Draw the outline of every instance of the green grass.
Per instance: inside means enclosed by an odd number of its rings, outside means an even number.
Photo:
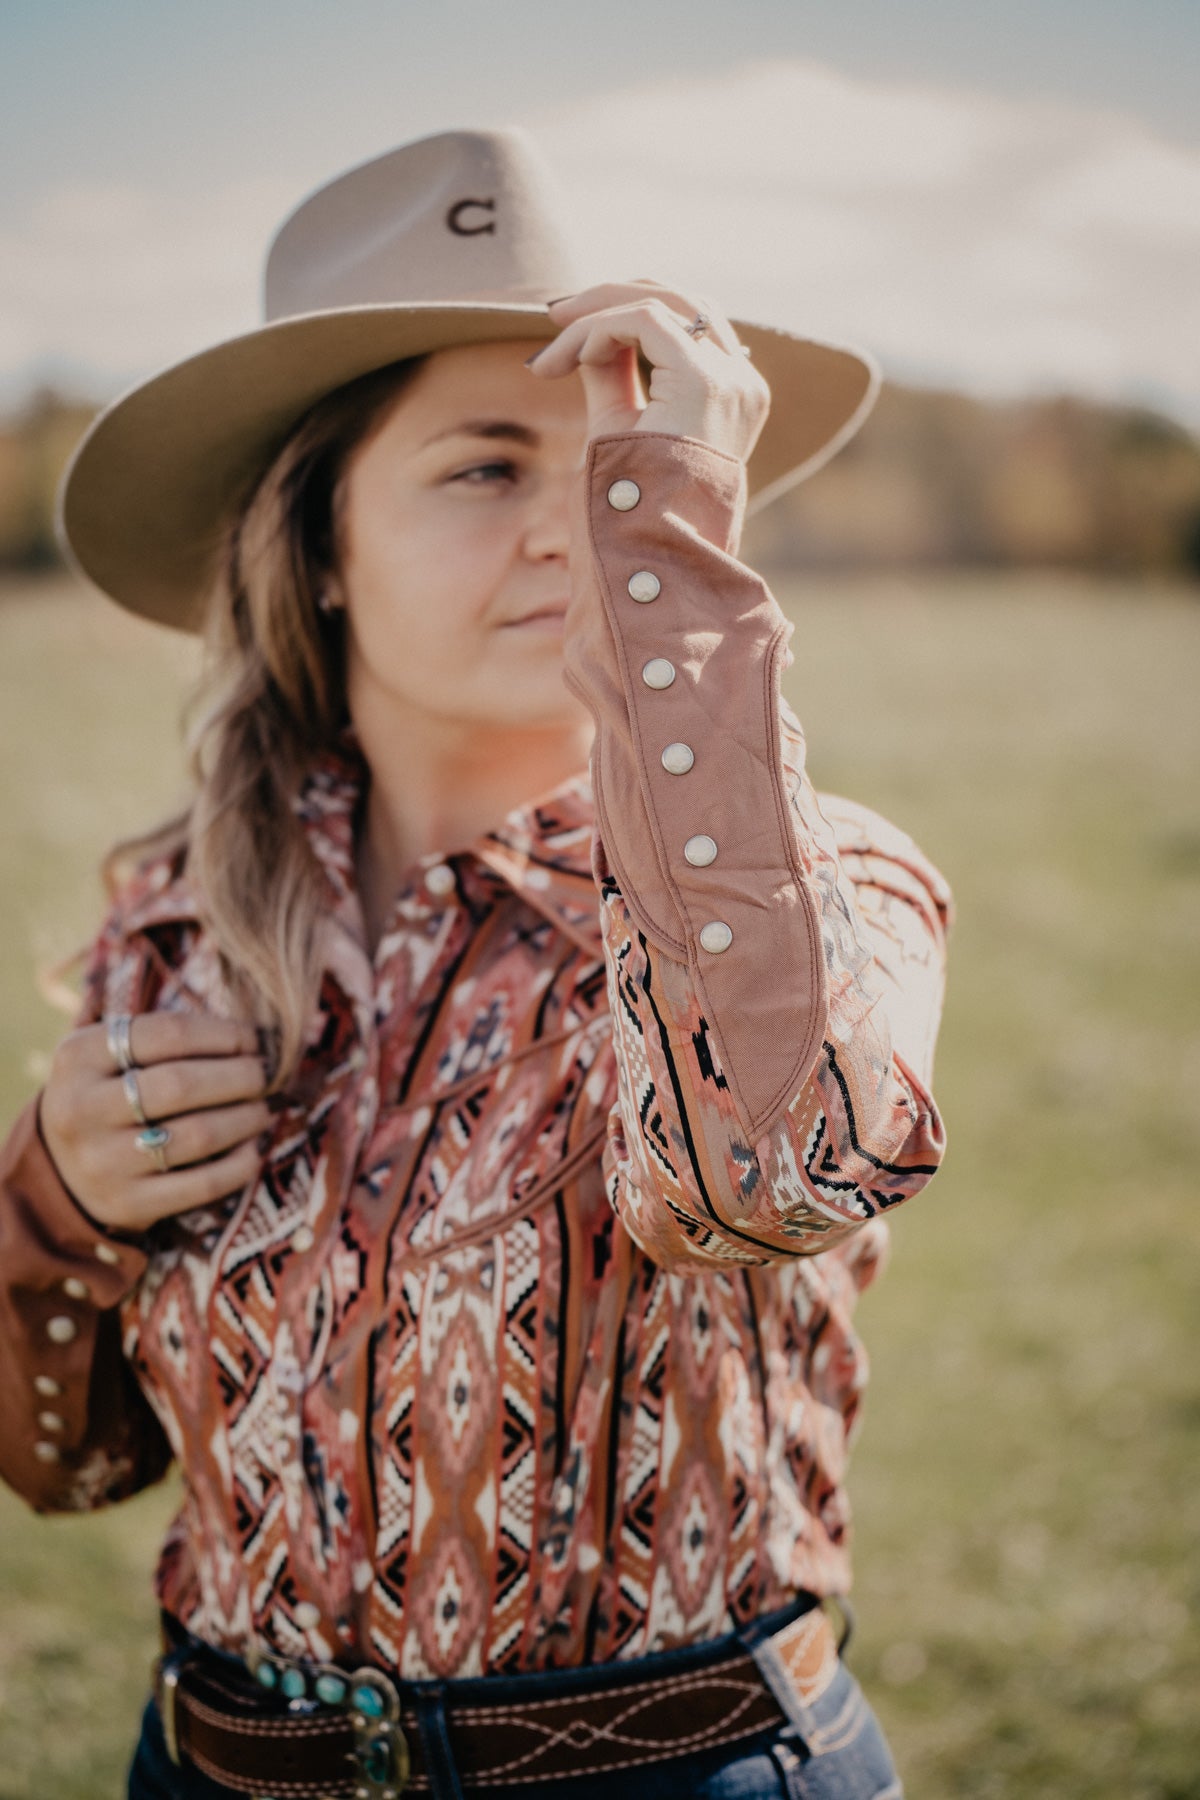
[[[936,1085],[951,1134],[947,1167],[934,1186],[895,1221],[893,1263],[859,1315],[874,1367],[850,1484],[856,1507],[859,1632],[851,1658],[890,1734],[913,1800],[1199,1800],[1200,1674],[1196,1359],[1200,1042],[1195,1022],[1200,908],[1200,605],[1193,593],[1038,577],[940,577],[809,581],[782,595],[797,622],[789,691],[806,725],[817,784],[857,796],[902,822],[949,874],[960,906]],[[29,1091],[62,1022],[37,999],[31,970],[93,928],[101,900],[91,869],[106,842],[169,804],[179,786],[173,727],[190,647],[59,585],[0,598],[0,649],[6,680],[0,808],[9,947],[1,980],[0,1097],[9,1116]],[[118,1794],[154,1648],[149,1573],[173,1495],[170,1485],[96,1518],[39,1520],[0,1494],[0,1800],[94,1800]]]

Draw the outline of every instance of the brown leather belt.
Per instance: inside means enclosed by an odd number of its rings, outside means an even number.
[[[807,1610],[772,1616],[771,1629],[718,1640],[692,1657],[670,1653],[670,1668],[653,1673],[658,1657],[540,1675],[437,1682],[391,1682],[380,1670],[344,1671],[345,1702],[334,1706],[266,1691],[236,1659],[211,1651],[164,1617],[166,1652],[157,1667],[156,1693],[169,1754],[236,1792],[282,1800],[392,1800],[400,1794],[487,1790],[564,1781],[716,1750],[779,1728],[785,1718],[797,1719],[828,1686],[837,1668],[838,1643],[825,1610],[811,1602]],[[303,1665],[279,1664],[277,1672],[302,1671]]]

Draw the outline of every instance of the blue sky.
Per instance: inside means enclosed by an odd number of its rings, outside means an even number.
[[[710,278],[745,283],[745,307],[808,311],[813,328],[878,343],[896,374],[995,388],[1048,384],[1061,360],[1068,386],[1143,395],[1200,420],[1200,375],[1175,393],[1185,287],[1200,275],[1190,223],[1200,166],[1195,90],[1200,61],[1200,0],[1016,0],[991,8],[959,0],[609,0],[589,7],[548,0],[192,0],[63,0],[6,9],[0,35],[0,249],[9,296],[0,295],[0,401],[37,373],[64,372],[104,393],[211,338],[254,325],[258,265],[272,224],[304,193],[340,169],[412,137],[458,124],[527,124],[576,185],[580,207],[603,224],[606,170],[621,165],[622,199],[633,221],[640,205],[676,227],[674,263],[686,272],[696,239],[720,240],[698,204],[716,172],[707,122],[725,120],[732,156],[762,123],[763,95],[794,111],[795,145],[766,131],[761,161],[742,170],[751,191],[786,162],[798,206],[843,207],[851,241],[840,288],[831,271],[843,233],[822,240],[820,216],[810,213],[812,262],[768,267],[767,246],[794,236],[787,211],[762,221],[763,266],[755,273],[752,251]],[[897,151],[929,132],[960,165],[951,200],[919,170],[908,193],[889,193],[889,131]],[[880,167],[852,195],[839,180],[809,176],[825,143],[856,163],[864,134]],[[664,186],[662,129],[669,118],[674,143],[694,144],[695,183]],[[1179,326],[1137,321],[1140,287],[1179,300]],[[974,340],[943,315],[949,267],[959,311],[981,320]],[[853,242],[855,228],[891,245],[878,269]],[[867,303],[883,272],[896,289],[885,309]],[[786,76],[782,89],[753,75],[776,67]],[[835,128],[814,137],[816,111]],[[1004,186],[1002,165],[1024,172]],[[940,206],[943,237],[930,236]]]
[[[1013,98],[1055,97],[1137,113],[1167,137],[1195,142],[1200,46],[1198,0],[1011,0],[999,7],[963,0],[606,0],[596,5],[565,5],[558,0],[284,0],[55,0],[50,4],[7,7],[0,33],[0,156],[7,173],[0,205],[6,211],[36,187],[80,172],[130,179],[152,173],[182,190],[256,165],[265,171],[325,170],[450,123],[498,122],[553,103],[650,76],[703,73],[756,57],[810,57],[859,74],[979,87]]]

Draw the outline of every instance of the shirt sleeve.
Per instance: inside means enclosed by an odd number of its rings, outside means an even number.
[[[39,1512],[90,1510],[128,1495],[162,1477],[171,1458],[167,1441],[122,1352],[118,1307],[147,1267],[147,1254],[135,1241],[105,1231],[80,1207],[62,1181],[39,1131],[40,1094],[22,1110],[0,1154],[0,1358],[0,1477]],[[115,910],[90,953],[79,1025],[92,1023],[123,1004],[114,991],[113,953],[119,937]]]
[[[565,679],[595,718],[592,772],[597,818],[592,863],[600,894],[619,1093],[609,1121],[605,1166],[610,1201],[635,1240],[662,1265],[764,1263],[827,1249],[924,1188],[944,1155],[944,1129],[929,1087],[952,902],[944,879],[903,832],[850,801],[819,801],[806,774],[803,730],[779,690],[793,629],[761,578],[735,557],[746,498],[743,465],[697,440],[635,431],[593,441],[572,527],[572,599],[567,624]]]

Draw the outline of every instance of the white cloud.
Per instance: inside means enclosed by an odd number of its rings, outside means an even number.
[[[1023,104],[990,96],[856,78],[813,63],[750,64],[719,78],[651,84],[544,115],[534,126],[594,235],[593,265],[667,278],[719,293],[734,312],[873,347],[889,373],[997,393],[1067,387],[1109,398],[1154,396],[1200,427],[1200,366],[1194,322],[1200,283],[1200,153],[1160,142],[1132,118],[1050,102]]]
[[[1028,105],[976,93],[861,78],[808,62],[754,62],[712,78],[645,82],[527,120],[557,169],[585,231],[592,274],[658,275],[719,296],[731,312],[874,348],[889,374],[1002,394],[1061,386],[1110,398],[1151,397],[1200,426],[1200,365],[1193,317],[1200,286],[1200,153],[1158,140],[1134,119],[1047,101]],[[37,363],[91,369],[109,388],[257,321],[259,266],[270,232],[307,185],[247,180],[186,206],[154,188],[105,188],[85,181],[44,193],[19,227],[0,235],[7,290],[0,306],[0,385]]]
[[[0,305],[0,389],[14,393],[30,370],[63,368],[109,391],[212,340],[252,326],[257,312],[260,247],[296,197],[290,185],[249,179],[186,204],[153,188],[90,183],[83,179],[38,195],[23,224],[0,232],[0,263],[6,274]]]

